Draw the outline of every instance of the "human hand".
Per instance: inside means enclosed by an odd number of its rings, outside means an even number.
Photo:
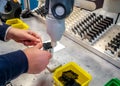
[[[7,33],[6,38],[7,39],[12,39],[16,41],[17,42],[22,43],[27,46],[30,46],[38,44],[36,43],[41,43],[41,48],[42,46],[42,42],[40,37],[39,36],[39,35],[32,31],[28,30],[22,30],[14,28],[10,28]]]
[[[28,69],[28,73],[32,74],[36,74],[41,72],[42,71],[46,68],[48,63],[49,63],[49,59],[51,58],[51,54],[50,53],[46,51],[40,50],[41,46],[42,45],[38,43],[36,46],[29,48],[25,48],[27,49],[23,50],[27,57],[28,61],[28,67],[29,65]]]

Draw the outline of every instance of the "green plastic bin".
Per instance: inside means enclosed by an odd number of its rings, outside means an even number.
[[[118,78],[114,78],[112,79],[103,86],[120,86],[120,80]]]

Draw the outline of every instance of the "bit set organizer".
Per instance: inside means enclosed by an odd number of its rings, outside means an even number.
[[[46,16],[48,12],[48,11],[45,7],[44,5],[40,7],[38,7],[33,11],[42,17],[46,17]]]
[[[118,33],[116,34],[118,35],[114,35],[116,36],[112,38],[112,41],[111,39],[109,43],[108,41],[108,43],[105,47],[105,49],[106,51],[112,53],[110,54],[114,55],[114,57],[118,58],[116,57],[120,58],[120,32]]]
[[[114,25],[114,18],[109,17],[104,15],[97,14],[97,13],[84,10],[83,10],[79,8],[74,8],[74,9],[72,13],[66,20],[66,31],[64,35],[77,43],[94,53],[106,60],[113,64],[114,65],[120,68],[120,26],[116,25]]]
[[[114,54],[120,47],[120,33],[118,33],[108,44],[105,49],[108,50],[112,51],[110,52]]]
[[[97,15],[94,13],[88,13],[84,11],[84,12],[78,13],[78,18],[76,15],[76,18],[75,18],[75,14],[73,18],[75,19],[79,19],[80,20],[74,20],[76,21],[72,20],[72,21],[74,24],[73,23],[71,27],[70,25],[71,21],[69,21],[70,19],[65,21],[67,22],[66,26],[68,26],[67,28],[72,34],[77,35],[80,39],[85,40],[92,44],[98,40],[112,25],[113,23],[113,18],[105,17],[104,19],[103,15]],[[80,15],[81,18],[82,17],[82,19],[79,18],[79,13]],[[83,16],[81,16],[81,15],[85,15]],[[79,12],[79,10],[77,11]]]

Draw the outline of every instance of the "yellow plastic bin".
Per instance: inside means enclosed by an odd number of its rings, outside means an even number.
[[[6,22],[6,24],[11,25],[21,23],[23,23],[22,20],[19,19],[19,18],[16,18],[12,19],[8,19]]]
[[[10,25],[15,28],[27,30],[29,27],[28,25],[18,18],[13,18],[15,19],[10,19],[6,21],[6,24]]]
[[[62,76],[63,72],[71,70],[78,75],[78,79],[76,79],[76,82],[80,84],[80,86],[88,86],[90,81],[91,81],[92,77],[91,75],[78,65],[74,62],[70,62],[57,69],[56,70],[53,74],[54,86],[64,86],[61,82],[61,80],[60,82],[58,78]]]
[[[26,30],[30,27],[26,24],[24,23],[17,23],[19,24],[15,24],[11,25],[12,27],[20,29]]]

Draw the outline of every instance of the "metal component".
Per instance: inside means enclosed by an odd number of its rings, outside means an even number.
[[[30,9],[30,1],[28,0],[24,0],[24,5],[25,9],[23,11],[21,15],[23,18],[28,18],[32,16],[33,16],[33,14]]]
[[[116,52],[118,52],[116,51],[120,49],[120,33],[118,33],[108,44],[106,47],[106,50],[110,50],[113,54]]]
[[[25,9],[31,10],[30,9],[30,1],[28,0],[24,0],[24,5]]]
[[[48,15],[49,5],[49,0],[44,0],[46,1],[39,0],[39,4],[38,7],[33,10],[33,12],[36,12],[39,16],[39,13],[42,17],[46,17],[47,13]]]
[[[7,19],[16,18],[20,18],[20,13],[21,15],[22,9],[20,3],[13,0],[8,0],[6,4],[3,8],[4,8],[4,12],[0,12],[0,16],[3,22],[4,20],[4,23]]]
[[[44,5],[42,6],[37,8],[33,11],[36,12],[39,16],[39,13],[42,17],[46,17],[47,13],[48,15],[48,10],[46,9]]]

